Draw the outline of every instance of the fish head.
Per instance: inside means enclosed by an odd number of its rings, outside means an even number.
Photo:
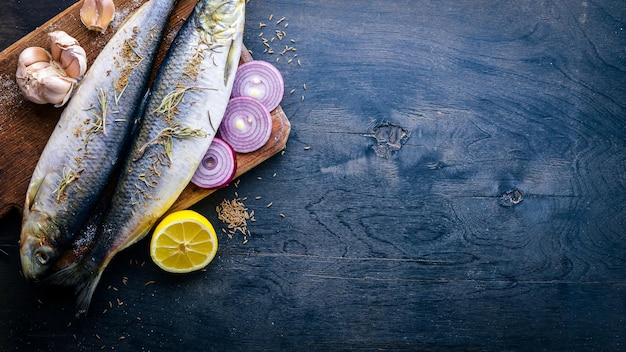
[[[208,34],[214,38],[231,38],[238,32],[245,21],[245,0],[203,0],[198,3],[198,8],[196,12],[196,21],[202,28],[201,32]]]
[[[60,256],[60,251],[57,239],[62,237],[62,233],[60,227],[45,214],[38,212],[32,212],[23,220],[20,242],[20,254],[23,273],[27,280],[35,281],[42,277]]]

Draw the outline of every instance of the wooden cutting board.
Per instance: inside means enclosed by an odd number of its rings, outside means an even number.
[[[87,30],[80,21],[79,12],[82,2],[78,2],[21,39],[0,53],[0,80],[2,87],[0,94],[0,144],[2,148],[0,152],[0,218],[13,208],[22,210],[25,195],[31,176],[39,157],[61,114],[63,108],[55,108],[51,105],[38,105],[30,102],[23,98],[15,81],[15,74],[18,56],[22,50],[30,46],[38,46],[47,47],[46,42],[47,33],[56,30],[63,30],[77,39],[86,51],[90,65],[124,19],[147,0],[116,0],[116,18],[104,34]],[[272,111],[273,123],[272,134],[267,144],[256,152],[237,155],[238,170],[237,177],[248,171],[280,151],[284,149],[291,129],[290,123],[280,106]],[[170,21],[165,38],[157,59],[158,67],[175,35],[191,12],[197,0],[179,0]],[[190,183],[179,198],[171,210],[187,208],[215,191],[214,189],[201,189]],[[251,56],[244,47],[241,62],[253,60]]]

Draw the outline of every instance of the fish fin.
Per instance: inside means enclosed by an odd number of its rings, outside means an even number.
[[[45,178],[45,176],[43,177],[38,179],[36,182],[29,186],[24,210],[26,211],[30,210],[40,190],[42,185]]]
[[[90,268],[89,264],[85,265],[83,262],[75,262],[60,270],[52,274],[44,280],[46,284],[54,284],[64,286],[74,286],[76,295],[76,317],[86,316],[94,292],[101,277],[103,270],[98,268]]]
[[[227,86],[229,80],[232,73],[236,71],[236,67],[238,66],[239,58],[239,53],[235,48],[235,40],[231,39],[225,67],[224,76],[224,85]]]

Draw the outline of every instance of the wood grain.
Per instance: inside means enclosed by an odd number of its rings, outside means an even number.
[[[46,40],[47,33],[53,30],[61,29],[69,33],[79,41],[88,54],[88,62],[92,62],[123,20],[147,0],[136,0],[132,1],[116,1],[116,19],[104,34],[88,31],[80,21],[79,12],[82,2],[77,2],[0,53],[0,78],[3,89],[0,98],[0,108],[3,112],[0,116],[0,142],[4,147],[0,157],[0,218],[13,208],[21,210],[29,181],[38,159],[63,110],[49,105],[36,105],[23,98],[15,82],[15,70],[19,53],[28,46],[47,47]],[[290,131],[290,123],[280,106],[272,112],[273,123],[272,134],[268,143],[259,150],[251,153],[237,155],[238,166],[237,176],[240,176],[284,148]],[[158,67],[176,33],[192,10],[196,2],[192,0],[181,0],[176,7],[170,21],[155,67]],[[215,191],[196,187],[190,184],[173,206],[172,210],[187,208]],[[252,60],[250,53],[244,47],[241,62]]]
[[[0,272],[4,285],[0,293],[0,308],[6,318],[0,320],[0,345],[9,350],[103,350],[268,351],[623,351],[626,344],[626,97],[626,7],[622,0],[555,1],[249,0],[245,41],[255,58],[274,62],[284,75],[287,93],[281,105],[293,126],[284,155],[271,158],[241,177],[238,185],[221,189],[192,206],[220,228],[214,206],[238,195],[255,215],[247,245],[220,232],[218,256],[205,271],[182,277],[165,274],[150,262],[148,239],[118,254],[107,268],[93,300],[92,313],[85,320],[73,320],[73,291],[27,285],[19,274],[19,220],[0,222]],[[402,147],[383,158],[375,149],[387,142],[375,138],[374,129],[385,122],[411,132]],[[275,29],[285,30],[298,51],[283,57],[277,53],[285,42],[271,42],[276,52],[269,55],[261,38],[270,39]],[[286,62],[297,53],[302,65]]]

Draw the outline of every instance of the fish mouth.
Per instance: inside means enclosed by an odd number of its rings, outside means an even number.
[[[34,238],[28,238],[20,244],[20,253],[22,268],[22,273],[27,280],[36,282],[48,271],[57,256],[57,253],[54,247],[50,244]]]

